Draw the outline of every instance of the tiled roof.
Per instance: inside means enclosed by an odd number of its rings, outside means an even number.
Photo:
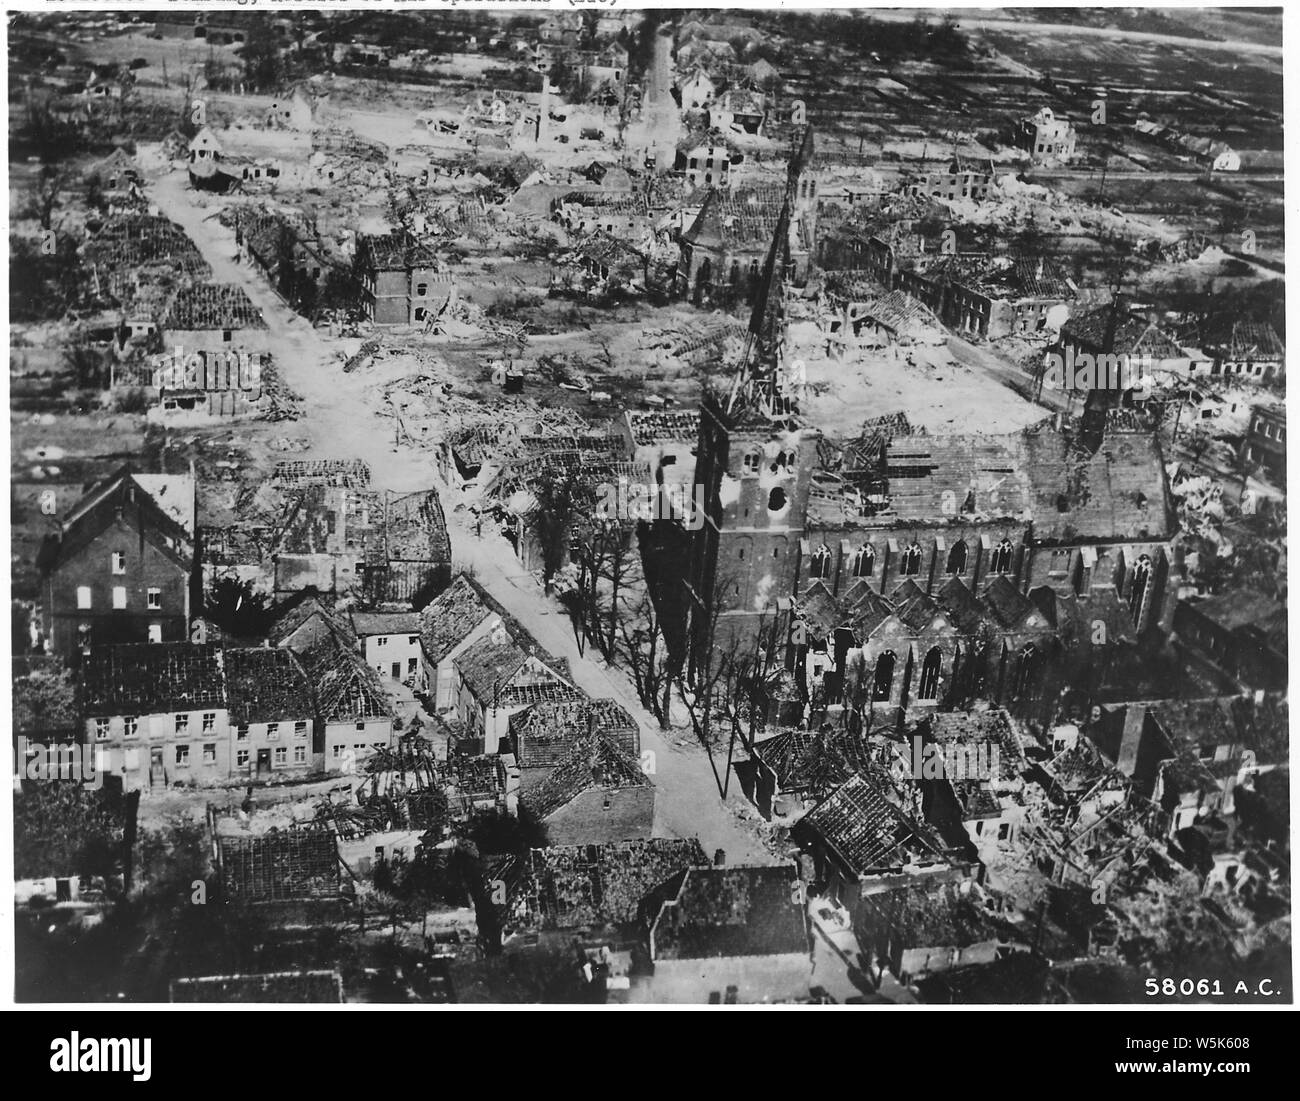
[[[430,661],[436,664],[440,662],[487,618],[498,617],[512,635],[526,635],[523,629],[479,583],[465,574],[459,574],[450,585],[420,612],[422,641]]]
[[[708,865],[706,854],[696,839],[666,839],[656,838],[595,845],[567,846],[531,850],[528,857],[529,869],[526,890],[535,918],[546,927],[562,929],[630,924],[639,920],[645,898],[687,868]]]
[[[570,700],[538,703],[524,711],[511,716],[509,726],[515,740],[517,764],[522,768],[554,767],[567,758],[575,742],[581,738],[596,734],[611,740],[629,757],[638,759],[640,752],[640,732],[636,720],[616,700],[579,698]]]
[[[455,663],[465,683],[479,699],[491,702],[528,663],[530,654],[506,632],[493,632],[478,640],[455,659]]]
[[[84,707],[88,716],[160,714],[175,711],[225,707],[226,701],[222,651],[216,646],[177,642],[173,643],[128,644],[94,648],[82,671]]]
[[[877,783],[860,774],[852,777],[801,821],[828,844],[856,874],[866,874],[877,870],[903,867],[917,858],[934,858],[940,855],[939,846],[919,825],[913,822],[887,800]]]
[[[310,683],[293,653],[283,648],[227,648],[225,652],[225,673],[230,721],[235,724],[254,722],[310,719],[315,712]]]
[[[1181,358],[1184,354],[1178,343],[1161,329],[1159,325],[1142,315],[1130,312],[1127,300],[1120,298],[1116,302],[1070,319],[1061,328],[1061,339],[1064,344],[1079,344],[1095,351],[1110,351],[1117,355],[1148,354],[1157,359]],[[1106,345],[1113,310],[1116,315],[1113,342],[1108,350]]]
[[[559,810],[585,791],[592,789],[603,790],[653,786],[637,762],[611,741],[598,735],[594,738],[584,737],[575,742],[566,758],[536,787],[524,793],[520,798],[536,821],[541,821]]]
[[[378,635],[415,635],[420,633],[420,615],[415,612],[370,612],[352,611],[350,615],[353,631],[359,638]]]
[[[331,634],[300,654],[300,661],[315,689],[320,717],[326,722],[356,721],[391,717],[388,701],[376,674],[356,653]]]
[[[1002,709],[991,709],[983,712],[934,712],[927,721],[932,739],[939,744],[960,743],[967,746],[982,743],[998,746],[1000,775],[997,780],[1012,780],[1028,767],[1021,738],[1009,713]]]
[[[181,288],[173,301],[164,328],[176,330],[266,329],[261,313],[238,284],[199,284]]]
[[[866,897],[858,918],[867,926],[883,923],[894,943],[904,948],[963,948],[998,937],[995,928],[968,897],[961,895],[957,884],[947,884],[904,887]]]
[[[347,617],[330,609],[316,596],[304,591],[278,607],[267,638],[272,645],[280,646],[306,626],[307,630],[298,638],[294,639],[294,649],[303,650],[328,635],[336,635],[345,645],[352,646],[357,641]]]
[[[759,867],[713,867],[688,869],[678,892],[664,902],[652,926],[655,959],[690,959],[763,956],[781,954],[806,954],[810,952],[804,908],[798,900],[803,894],[795,889],[799,877],[790,865]]]

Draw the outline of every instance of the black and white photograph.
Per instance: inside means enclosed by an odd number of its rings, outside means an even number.
[[[49,1069],[149,1075],[150,1048],[99,1036],[146,1035],[145,1007],[800,1011],[984,1008],[1160,1008],[1172,1017],[1088,1054],[1109,1075],[1249,1075],[1255,1011],[1291,1009],[1284,93],[1281,7],[661,7],[621,3],[123,3],[6,3],[12,794],[10,976],[2,997],[20,1010],[115,1007],[108,1030],[49,1017]],[[1235,1010],[1212,1043],[1191,1042],[1195,1009]]]

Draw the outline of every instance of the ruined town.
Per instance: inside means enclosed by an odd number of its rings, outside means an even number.
[[[1291,1002],[1282,11],[1267,8],[763,9],[220,4],[125,10],[73,5],[8,11],[14,998],[19,1003],[357,1003],[520,1006],[1256,1005]]]

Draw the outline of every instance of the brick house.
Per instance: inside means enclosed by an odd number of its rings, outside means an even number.
[[[654,823],[655,788],[637,761],[608,739],[598,735],[579,738],[540,784],[521,790],[520,805],[532,820],[544,827],[550,845],[600,844],[650,838]]]
[[[447,300],[455,287],[452,279],[434,253],[408,233],[399,231],[384,236],[362,236],[358,242],[356,262],[361,284],[361,307],[367,318],[376,324],[387,325],[421,324]]]
[[[111,642],[184,641],[188,636],[195,571],[194,516],[194,481],[191,475],[143,475],[127,466],[89,489],[42,548],[38,561],[41,572],[41,621],[48,648],[66,657],[87,654],[93,645]]]

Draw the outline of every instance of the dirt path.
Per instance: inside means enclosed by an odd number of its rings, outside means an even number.
[[[286,425],[286,434],[309,439],[311,458],[362,458],[372,466],[372,484],[383,489],[416,490],[438,484],[431,453],[410,445],[395,449],[393,421],[378,414],[374,381],[343,373],[338,356],[342,343],[325,337],[283,303],[258,272],[237,261],[234,233],[216,221],[217,206],[191,190],[184,172],[173,173],[152,184],[149,192],[163,213],[184,228],[212,268],[214,280],[241,284],[271,329],[271,350],[286,382],[304,398],[301,419]],[[641,723],[643,749],[654,752],[656,796],[655,836],[699,838],[709,856],[722,847],[730,862],[771,863],[773,859],[754,830],[755,813],[734,782],[726,804],[720,799],[704,750],[672,743],[641,705],[626,674],[578,651],[569,619],[541,591],[535,579],[523,571],[507,542],[497,535],[477,539],[453,513],[456,491],[439,486],[448,516],[454,561],[471,562],[477,579],[555,655],[568,658],[575,682],[592,696],[617,698]]]
[[[187,175],[182,171],[172,173],[151,184],[148,192],[163,214],[183,227],[210,266],[214,281],[240,284],[261,312],[270,332],[270,351],[285,383],[303,398],[302,415],[297,422],[285,422],[285,435],[309,439],[310,449],[302,458],[361,458],[371,466],[373,486],[407,492],[431,487],[434,481],[432,455],[414,448],[395,449],[393,421],[376,413],[377,388],[360,375],[343,373],[340,354],[345,350],[341,341],[330,340],[285,304],[257,271],[238,261],[234,232],[217,221],[218,203],[189,188]]]

